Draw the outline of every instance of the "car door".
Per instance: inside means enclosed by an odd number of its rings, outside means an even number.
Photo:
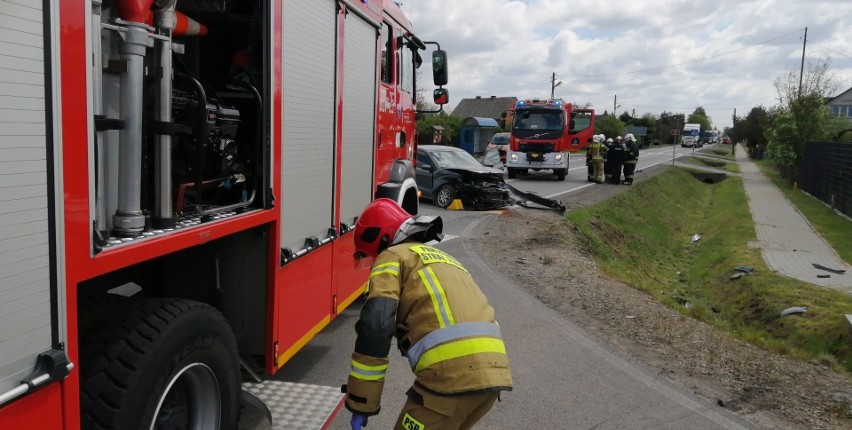
[[[433,172],[436,165],[426,151],[418,149],[417,154],[416,166],[415,170],[416,176],[416,182],[418,189],[422,192],[424,196],[431,198],[432,194],[433,180]],[[428,169],[423,167],[429,167]]]

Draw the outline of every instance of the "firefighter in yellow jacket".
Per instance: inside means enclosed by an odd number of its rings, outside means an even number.
[[[511,390],[512,380],[505,348],[493,309],[467,270],[453,257],[436,248],[423,244],[431,240],[440,240],[442,225],[441,217],[411,216],[390,199],[377,199],[368,206],[356,222],[355,235],[356,257],[374,257],[366,298],[356,327],[357,338],[347,385],[345,406],[353,414],[351,423],[354,430],[366,425],[368,416],[378,414],[392,336],[396,336],[399,349],[406,358],[415,376],[414,385],[407,391],[408,399],[395,424],[395,429],[412,430],[440,430],[469,429],[491,409],[501,391]]]

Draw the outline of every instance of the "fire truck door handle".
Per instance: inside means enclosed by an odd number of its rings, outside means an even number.
[[[64,379],[70,372],[74,368],[74,364],[69,361],[64,351],[57,349],[53,349],[38,356],[35,370],[28,376],[16,387],[6,392],[0,394],[0,407],[13,400],[48,385],[48,383]]]

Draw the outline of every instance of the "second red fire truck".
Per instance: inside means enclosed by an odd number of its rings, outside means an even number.
[[[524,174],[531,170],[551,170],[558,180],[563,181],[568,171],[569,153],[584,149],[594,132],[594,110],[590,108],[579,108],[560,99],[539,100],[533,99],[517,102],[512,113],[510,146],[506,159],[507,174],[509,178],[515,178],[519,173]]]
[[[389,0],[11,0],[0,2],[0,232],[0,429],[75,429],[234,428],[239,417],[242,375],[257,371],[273,374],[360,295],[369,272],[353,265],[353,226],[361,210],[375,197],[390,197],[411,213],[418,211],[414,178],[416,71],[430,42],[421,42],[397,4]],[[431,54],[436,104],[446,103],[446,55],[439,47]]]

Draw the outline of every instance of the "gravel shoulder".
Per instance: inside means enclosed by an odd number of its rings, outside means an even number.
[[[570,320],[676,383],[724,407],[737,412],[760,428],[807,429],[852,429],[852,378],[835,373],[823,363],[800,361],[750,345],[708,325],[681,315],[642,292],[601,271],[581,245],[578,232],[554,212],[518,208],[489,218],[480,242],[483,255],[493,267]],[[560,197],[569,210],[590,205],[630,189],[626,186],[596,185]],[[669,166],[656,166],[636,174],[638,183],[665,170]]]

